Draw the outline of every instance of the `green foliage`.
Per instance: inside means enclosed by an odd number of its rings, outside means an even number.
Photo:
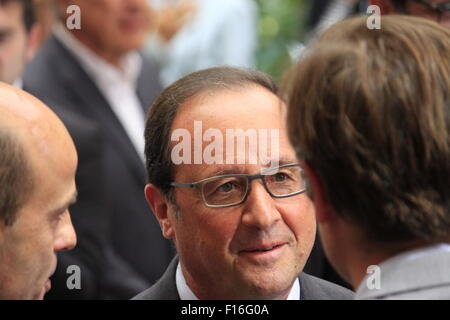
[[[307,0],[256,0],[260,9],[259,28],[259,48],[257,54],[257,68],[270,74],[278,81],[279,81],[283,73],[290,64],[289,47],[302,38],[304,31],[304,24],[309,4]]]

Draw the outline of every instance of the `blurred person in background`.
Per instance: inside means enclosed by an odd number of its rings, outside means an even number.
[[[258,8],[253,0],[150,0],[156,23],[146,46],[146,50],[150,56],[156,57],[161,64],[161,79],[164,86],[168,85],[185,75],[194,71],[210,67],[224,65],[243,67],[254,67],[256,49],[258,45]]]
[[[450,1],[440,0],[369,0],[370,4],[379,6],[382,14],[402,14],[413,15],[433,20],[447,27],[450,27]]]
[[[97,297],[127,299],[144,289],[159,278],[172,258],[174,250],[169,242],[162,237],[157,220],[148,214],[148,207],[141,191],[145,185],[143,152],[144,148],[143,132],[145,111],[160,90],[159,69],[155,63],[143,57],[139,52],[148,31],[148,8],[146,0],[57,0],[57,7],[59,20],[54,27],[53,33],[28,68],[24,77],[24,84],[28,90],[51,105],[57,105],[66,111],[86,119],[95,125],[102,143],[97,160],[101,162],[101,171],[86,171],[83,181],[84,188],[88,189],[101,183],[101,193],[97,198],[96,193],[91,199],[105,214],[103,221],[104,232],[91,233],[96,231],[89,216],[84,216],[82,223],[86,232],[86,239],[101,234],[105,236],[107,245],[102,271],[95,276],[101,280],[101,290]],[[81,11],[81,29],[66,29],[66,21],[69,16],[66,12],[69,5],[77,5]],[[85,247],[85,255],[95,252],[95,248]],[[94,140],[91,146],[96,147]]]
[[[33,0],[36,14],[36,18],[39,22],[40,27],[42,36],[42,41],[45,41],[51,33],[53,25],[56,19],[55,13],[55,0]]]
[[[0,0],[0,80],[10,84],[14,84],[18,87],[22,87],[22,73],[25,66],[33,57],[40,44],[41,30],[35,22],[32,0]]]

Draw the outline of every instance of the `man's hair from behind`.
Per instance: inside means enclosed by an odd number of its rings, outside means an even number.
[[[368,241],[379,242],[421,240],[429,242],[449,241],[450,237],[450,36],[450,30],[429,20],[410,16],[389,15],[382,17],[381,29],[370,30],[366,26],[366,17],[357,17],[338,23],[325,32],[316,45],[287,75],[284,84],[285,97],[288,101],[288,126],[289,136],[299,155],[313,168],[322,184],[327,200],[337,215],[359,226]]]
[[[178,110],[181,106],[191,98],[200,93],[207,91],[217,91],[227,89],[239,90],[253,86],[258,86],[266,89],[275,94],[277,93],[277,88],[275,84],[269,76],[261,72],[254,70],[229,67],[215,67],[191,73],[177,81],[168,87],[159,95],[150,108],[147,117],[145,129],[145,144],[146,166],[149,182],[159,188],[164,196],[174,204],[171,184],[172,178],[172,166],[170,145],[171,141],[170,133],[172,124]]]
[[[23,11],[23,22],[27,32],[30,32],[32,27],[36,22],[35,10],[33,0],[0,0],[0,7],[5,6],[11,3],[16,2],[20,4],[21,4]]]
[[[25,150],[19,140],[10,130],[12,129],[0,128],[0,215],[0,220],[7,226],[12,226],[17,218],[17,213],[29,195],[32,185],[31,171],[25,155]]]

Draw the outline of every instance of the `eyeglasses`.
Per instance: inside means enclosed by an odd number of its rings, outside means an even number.
[[[421,4],[425,6],[432,11],[434,11],[432,15],[436,16],[437,20],[441,22],[442,15],[450,11],[450,1],[445,2],[441,3],[435,3],[424,0],[411,0],[409,1],[415,2]]]
[[[207,207],[214,208],[221,208],[235,206],[239,205],[245,202],[251,188],[250,186],[252,181],[257,179],[261,179],[264,187],[269,194],[274,198],[284,198],[294,196],[302,193],[306,191],[306,181],[304,177],[303,169],[297,164],[288,164],[277,167],[266,169],[259,174],[230,174],[211,177],[195,182],[189,183],[171,182],[171,186],[175,187],[194,188],[200,191],[204,203]]]

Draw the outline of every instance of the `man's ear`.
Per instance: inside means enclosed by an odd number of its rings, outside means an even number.
[[[397,12],[396,8],[392,2],[391,0],[369,0],[369,4],[372,5],[377,5],[380,9],[380,11],[382,15],[386,14],[390,14],[395,13]]]
[[[319,178],[316,172],[312,166],[308,162],[303,162],[302,165],[303,166],[314,196],[313,199],[315,207],[317,220],[320,224],[326,222],[332,218],[333,214],[324,189],[322,181]]]
[[[35,23],[32,27],[28,34],[27,45],[26,54],[25,58],[27,63],[31,61],[39,48],[45,40],[43,37],[44,37],[41,26],[39,23]]]
[[[145,196],[155,216],[159,223],[164,237],[170,239],[174,237],[174,230],[173,225],[172,218],[169,214],[169,204],[167,204],[167,200],[165,198],[161,193],[158,188],[151,184],[147,184],[145,188]]]

